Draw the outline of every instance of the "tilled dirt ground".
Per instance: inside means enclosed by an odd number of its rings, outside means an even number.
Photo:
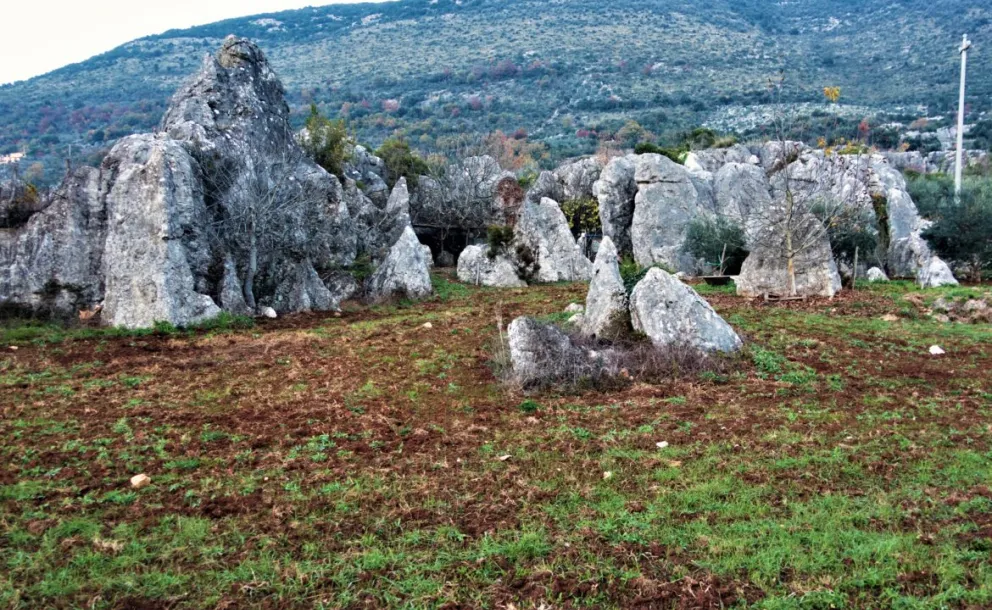
[[[26,342],[7,349],[0,362],[0,432],[4,462],[0,470],[0,606],[69,608],[671,608],[992,607],[990,458],[992,335],[987,326],[947,324],[911,317],[901,297],[881,290],[847,292],[835,299],[770,304],[706,290],[707,299],[747,338],[749,348],[718,375],[684,374],[654,386],[636,380],[613,392],[526,396],[499,383],[492,368],[501,328],[518,315],[552,316],[585,296],[584,284],[504,291],[468,289],[441,278],[441,296],[429,302],[369,309],[351,304],[341,316],[309,314],[262,322],[247,330]],[[151,476],[151,486],[133,491],[127,481],[139,472]],[[927,353],[933,343],[948,351],[942,358]]]

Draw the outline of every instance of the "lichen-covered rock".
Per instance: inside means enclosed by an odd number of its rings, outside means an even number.
[[[638,264],[645,267],[661,264],[688,274],[697,273],[697,261],[685,253],[685,240],[689,224],[704,213],[699,204],[699,194],[689,174],[684,167],[659,154],[647,154],[637,156],[635,163],[635,179],[639,187],[635,201],[631,234],[634,257]]]
[[[593,192],[598,201],[600,217],[604,236],[610,237],[621,256],[633,255],[633,247],[630,233],[634,214],[634,203],[637,192],[637,184],[635,180],[634,156],[613,158],[603,170],[598,181],[593,185]]]
[[[889,278],[888,277],[883,270],[877,267],[871,267],[867,272],[866,276],[868,281],[872,283],[883,282],[888,282]]]
[[[593,186],[599,179],[604,168],[601,162],[594,157],[590,157],[567,162],[555,169],[553,175],[561,186],[561,201],[588,199],[594,197]],[[544,195],[554,199],[556,198],[549,195]]]
[[[526,246],[533,254],[538,265],[534,278],[537,282],[548,283],[563,281],[585,281],[591,277],[592,264],[582,253],[572,234],[567,221],[557,202],[544,197],[539,203],[525,202],[515,230],[515,239],[518,245]]]
[[[457,264],[457,276],[460,282],[480,286],[515,288],[526,287],[527,283],[518,277],[516,266],[513,261],[503,254],[499,254],[491,259],[488,255],[489,247],[481,245],[472,245],[465,248],[459,257]]]
[[[285,276],[281,279],[271,300],[271,305],[280,314],[300,312],[319,311],[339,311],[340,295],[333,294],[321,279],[309,260],[304,260],[293,267],[286,269]]]
[[[593,268],[592,277],[587,297],[582,324],[582,329],[585,334],[602,339],[614,339],[627,333],[630,327],[630,318],[627,293],[619,268],[619,259],[617,251],[610,237],[605,237],[600,245]]]
[[[753,164],[729,163],[719,169],[714,175],[714,186],[717,212],[722,216],[734,222],[743,228],[746,221],[753,217],[753,212],[767,210],[772,204],[770,185],[764,170]]]
[[[944,286],[952,286],[959,285],[950,268],[943,260],[936,256],[932,256],[927,264],[921,267],[917,279],[919,285],[923,288],[932,288]]]
[[[0,230],[0,304],[14,305],[58,315],[76,315],[76,310],[89,309],[103,300],[101,268],[106,227],[106,215],[100,191],[100,170],[85,167],[74,170],[66,179],[47,208],[31,216],[23,226]]]
[[[631,322],[635,330],[645,333],[657,347],[688,345],[702,351],[732,353],[741,350],[742,341],[734,330],[693,289],[670,274],[658,268],[652,268],[633,290],[630,299]]]
[[[426,255],[413,229],[407,225],[396,243],[392,247],[388,256],[370,278],[367,286],[368,296],[372,302],[381,302],[395,297],[417,299],[424,298],[432,294],[433,289]]]

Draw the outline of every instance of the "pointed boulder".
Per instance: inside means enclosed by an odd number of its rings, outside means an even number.
[[[429,296],[433,291],[427,257],[412,228],[408,224],[384,261],[369,279],[368,292],[370,300],[374,302],[381,302],[393,297],[401,297],[417,299]]]
[[[646,334],[657,347],[688,345],[705,352],[717,352],[732,353],[742,349],[742,341],[732,327],[717,314],[708,303],[697,294],[693,289],[662,269],[652,268],[641,282],[637,284],[631,296],[631,316],[633,328]]]
[[[594,265],[589,291],[587,297],[582,329],[584,333],[602,339],[612,339],[623,335],[629,330],[630,322],[627,293],[620,273],[618,253],[610,237],[605,237],[600,245]]]

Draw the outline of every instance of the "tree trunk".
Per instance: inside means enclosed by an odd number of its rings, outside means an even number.
[[[794,297],[797,296],[797,290],[794,259],[795,255],[793,248],[793,229],[792,220],[794,209],[794,204],[793,195],[790,190],[786,195],[787,208],[786,213],[786,233],[785,238],[786,242],[787,262],[787,270],[789,278],[790,296]]]
[[[257,273],[258,256],[257,249],[257,240],[253,229],[250,233],[248,265],[244,282],[243,289],[244,297],[247,305],[253,312],[256,308],[256,301],[254,295],[254,280]]]

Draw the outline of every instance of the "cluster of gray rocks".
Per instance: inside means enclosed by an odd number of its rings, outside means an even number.
[[[328,173],[303,154],[302,135],[292,131],[283,87],[259,48],[247,40],[230,37],[176,93],[156,132],[120,139],[98,168],[74,168],[43,210],[33,213],[25,223],[0,229],[0,304],[65,312],[101,309],[103,324],[140,328],[164,321],[183,327],[223,313],[254,314],[338,309],[342,300],[359,296],[375,302],[399,296],[421,298],[431,294],[431,264],[455,265],[460,281],[483,286],[523,287],[530,283],[593,280],[586,322],[590,334],[602,335],[615,321],[602,311],[628,311],[632,326],[652,336],[664,332],[646,312],[682,288],[659,268],[618,307],[616,259],[630,257],[643,267],[664,267],[690,276],[707,272],[707,264],[686,254],[686,233],[694,220],[726,218],[744,227],[750,254],[736,283],[740,295],[788,292],[786,262],[766,226],[754,220],[780,214],[789,180],[879,218],[878,202],[884,203],[885,267],[890,275],[917,278],[925,287],[955,282],[949,267],[932,254],[920,234],[926,228],[893,161],[879,155],[832,156],[796,143],[770,143],[693,152],[681,165],[659,154],[632,154],[607,160],[586,157],[542,173],[518,201],[509,202],[517,178],[486,155],[456,161],[438,176],[420,176],[415,189],[401,178],[392,186],[383,160],[355,145],[340,177]],[[824,235],[794,258],[798,294],[831,296],[841,287],[838,268]],[[512,242],[491,253],[487,244],[468,244],[457,258],[440,242],[422,243],[430,230],[463,229],[468,236],[492,224],[514,224]],[[575,239],[559,203],[582,199],[597,199],[604,237],[595,266],[586,254],[595,250],[586,236]],[[374,272],[360,285],[349,270],[368,260]],[[695,305],[679,315],[707,317],[706,309]]]
[[[382,162],[357,147],[343,183],[305,156],[290,125],[284,88],[257,45],[231,36],[216,55],[207,57],[200,71],[184,84],[175,95],[156,133],[125,137],[115,145],[98,168],[82,167],[72,170],[47,207],[21,226],[0,232],[0,304],[63,312],[101,308],[104,325],[145,328],[161,321],[184,327],[213,317],[224,311],[239,314],[333,310],[360,288],[346,271],[361,256],[367,256],[378,265],[366,288],[369,300],[381,300],[396,296],[422,297],[432,292],[428,260],[411,227],[407,187],[401,180],[390,193],[385,183]]]

